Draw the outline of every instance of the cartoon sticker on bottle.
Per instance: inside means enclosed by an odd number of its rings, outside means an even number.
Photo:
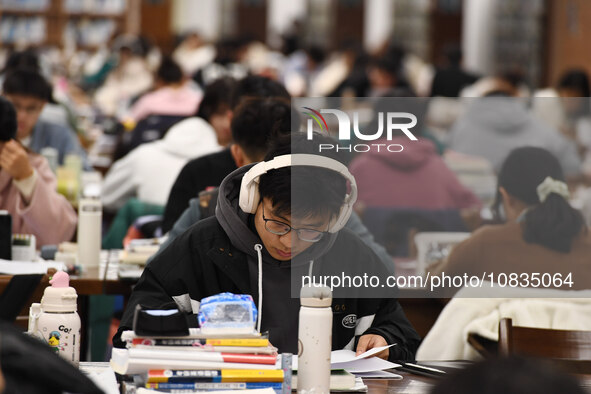
[[[57,331],[51,331],[49,335],[48,343],[57,354],[60,350],[63,350],[63,348],[60,348],[60,342],[61,334]]]

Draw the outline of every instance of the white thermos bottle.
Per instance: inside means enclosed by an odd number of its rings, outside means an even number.
[[[78,230],[77,233],[78,257],[78,263],[84,267],[98,267],[100,262],[101,242],[102,212],[102,205],[99,197],[86,197],[79,200]]]
[[[297,389],[298,393],[321,394],[330,393],[330,375],[332,336],[332,312],[331,308],[332,298],[332,293],[329,287],[309,287],[305,286],[301,290],[300,296],[301,304],[299,315],[298,344],[298,358]]]
[[[50,282],[51,286],[46,288],[40,304],[36,303],[31,305],[29,319],[29,333],[45,341],[56,353],[77,366],[79,362],[80,348],[81,321],[77,311],[77,297],[76,290],[69,286],[69,277],[67,273],[60,271],[55,274]]]

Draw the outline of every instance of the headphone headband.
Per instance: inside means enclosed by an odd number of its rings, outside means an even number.
[[[239,203],[240,207],[244,212],[254,214],[260,201],[260,195],[258,189],[260,176],[271,170],[287,167],[296,166],[309,166],[328,169],[338,173],[350,182],[350,193],[346,194],[344,201],[337,218],[330,226],[328,232],[335,233],[344,227],[350,216],[355,202],[357,198],[357,187],[355,179],[349,171],[346,166],[336,160],[318,155],[308,154],[290,154],[278,156],[268,161],[259,163],[255,165],[248,171],[243,176],[239,198]]]

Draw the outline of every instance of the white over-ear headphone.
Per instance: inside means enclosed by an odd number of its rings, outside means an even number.
[[[258,187],[260,176],[273,169],[294,166],[309,166],[329,169],[339,173],[350,183],[350,193],[346,194],[344,201],[337,218],[330,226],[328,230],[331,234],[337,232],[345,226],[352,212],[353,206],[357,198],[357,188],[355,179],[349,171],[346,166],[336,160],[321,156],[310,154],[292,154],[286,155],[278,156],[269,161],[258,163],[245,173],[242,180],[239,198],[239,206],[244,212],[253,214],[256,212],[260,199]]]

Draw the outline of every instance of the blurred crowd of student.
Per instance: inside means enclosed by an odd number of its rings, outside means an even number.
[[[472,231],[489,221],[507,222],[501,227],[483,227],[451,255],[446,267],[460,271],[474,271],[466,266],[475,258],[488,265],[517,256],[519,265],[542,261],[549,266],[567,261],[575,272],[584,272],[591,248],[587,227],[591,222],[591,110],[589,78],[583,69],[566,70],[555,86],[537,89],[518,72],[501,75],[477,75],[462,69],[462,51],[456,46],[447,46],[442,64],[430,65],[399,46],[386,43],[374,54],[349,41],[330,53],[318,47],[300,45],[296,37],[284,37],[284,46],[277,50],[247,38],[224,39],[212,44],[194,33],[187,35],[170,55],[140,37],[121,36],[93,53],[81,52],[68,56],[58,50],[34,49],[5,53],[0,75],[2,89],[0,179],[3,194],[0,207],[14,215],[13,232],[33,232],[43,245],[71,240],[76,222],[75,211],[56,191],[56,176],[44,158],[55,158],[54,166],[64,165],[73,154],[84,170],[98,169],[104,174],[101,195],[105,212],[114,215],[113,226],[105,228],[104,248],[122,248],[123,237],[139,216],[158,215],[156,220],[140,231],[147,237],[165,234],[174,227],[177,220],[203,204],[199,194],[219,185],[232,170],[263,158],[267,144],[293,121],[300,109],[288,107],[291,97],[368,97],[375,111],[364,127],[375,130],[381,110],[417,113],[416,143],[400,135],[383,143],[401,143],[403,152],[374,151],[345,158],[360,188],[357,210],[367,231],[381,246],[374,249],[380,255],[414,257],[413,234],[422,231]],[[538,188],[550,187],[550,197],[539,195]],[[46,213],[42,222],[34,210]],[[495,215],[487,208],[495,201]]]
[[[503,75],[481,76],[463,69],[461,48],[448,44],[438,65],[429,64],[398,46],[386,42],[377,52],[369,53],[352,41],[331,52],[315,46],[303,46],[296,35],[283,37],[283,47],[276,50],[249,38],[227,38],[211,44],[194,32],[185,36],[169,56],[144,38],[122,35],[92,53],[80,52],[68,56],[56,49],[3,52],[5,62],[0,74],[3,95],[14,105],[18,116],[17,141],[36,154],[49,147],[57,150],[58,165],[63,165],[67,154],[79,155],[85,171],[97,166],[106,172],[102,193],[105,210],[115,213],[133,198],[150,205],[166,207],[172,187],[183,166],[190,160],[228,148],[232,144],[231,119],[238,102],[235,86],[248,75],[268,78],[284,88],[286,97],[374,97],[375,113],[392,105],[387,98],[425,98],[419,111],[418,142],[406,145],[403,153],[373,152],[353,158],[351,168],[361,186],[358,209],[369,217],[380,216],[380,210],[401,210],[395,221],[419,229],[471,229],[479,224],[478,215],[496,196],[496,175],[510,150],[527,145],[545,148],[558,159],[574,194],[572,201],[591,221],[591,193],[585,186],[591,176],[591,115],[589,78],[582,69],[566,70],[555,86],[534,90],[518,71]],[[409,211],[429,211],[431,216],[409,215]],[[165,229],[170,229],[174,218],[165,218]],[[376,118],[366,127],[377,127]]]

